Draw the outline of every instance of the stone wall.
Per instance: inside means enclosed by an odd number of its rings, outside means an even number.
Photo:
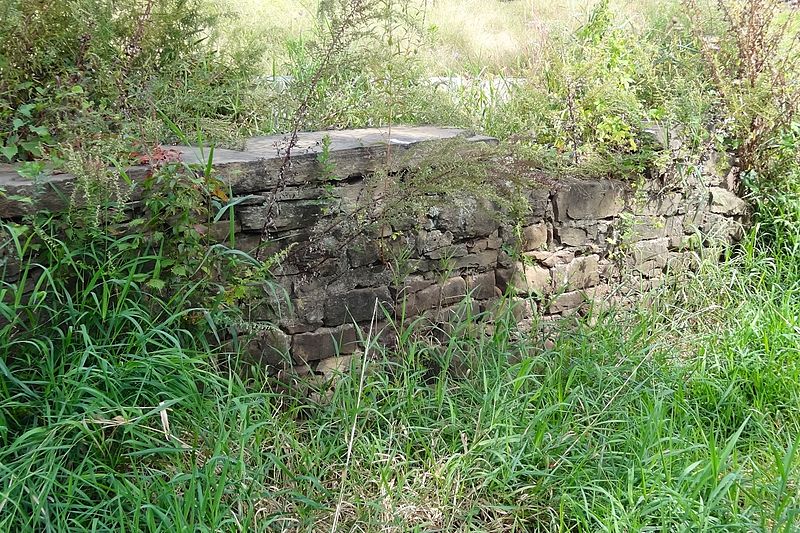
[[[520,300],[517,312],[522,321],[534,311],[546,316],[561,316],[628,299],[691,267],[704,248],[739,238],[747,205],[736,196],[734,174],[724,159],[712,153],[697,170],[656,174],[636,187],[617,180],[534,180],[522,191],[528,211],[511,217],[507,209],[481,195],[458,194],[430,199],[430,206],[412,216],[387,219],[375,215],[388,200],[381,196],[388,179],[394,185],[444,138],[463,137],[467,143],[493,141],[455,128],[394,128],[391,132],[374,129],[302,134],[284,179],[278,178],[286,139],[264,136],[249,140],[243,152],[219,150],[214,153],[214,166],[242,200],[235,208],[236,248],[263,256],[289,250],[274,275],[285,296],[250,302],[244,310],[246,321],[275,323],[280,327],[259,333],[249,346],[252,355],[271,365],[311,363],[357,350],[358,328],[368,326],[378,303],[377,321],[382,325],[390,319],[423,317],[432,323],[445,323],[454,315],[492,313],[505,293]],[[62,175],[34,187],[7,167],[0,169],[0,186],[8,196],[0,199],[0,217],[15,218],[36,209],[60,210],[72,187],[71,177]],[[176,147],[186,161],[203,161],[204,155],[189,147]],[[331,139],[326,163],[320,162],[324,134]],[[35,197],[33,204],[9,199],[8,195]],[[131,170],[134,179],[142,179],[147,169]],[[267,223],[269,236],[265,250],[261,235]]]

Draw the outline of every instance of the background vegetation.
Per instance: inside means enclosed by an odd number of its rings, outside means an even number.
[[[72,530],[655,531],[795,531],[798,526],[798,425],[800,421],[800,139],[797,52],[798,13],[775,1],[606,2],[346,0],[311,2],[11,0],[0,6],[0,158],[19,163],[25,177],[63,168],[75,174],[80,185],[69,213],[3,222],[0,327],[0,530]],[[257,283],[268,282],[271,265],[210,241],[207,228],[235,208],[211,170],[171,161],[159,144],[177,140],[236,145],[246,134],[401,123],[457,124],[499,136],[520,155],[550,172],[641,179],[646,167],[693,166],[702,150],[712,146],[735,153],[755,219],[748,237],[720,261],[708,256],[689,280],[663,286],[646,308],[608,311],[558,330],[523,335],[503,316],[490,336],[475,336],[472,322],[454,323],[440,341],[415,334],[414,324],[396,324],[400,345],[388,354],[364,333],[366,356],[334,383],[312,380],[288,390],[214,341],[231,323],[240,324],[235,305]],[[139,217],[129,222],[122,207],[128,192],[110,169],[133,161],[154,163]],[[135,237],[121,231],[121,223],[142,229]]]

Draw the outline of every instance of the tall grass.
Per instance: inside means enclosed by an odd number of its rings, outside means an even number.
[[[185,307],[186,293],[167,301],[141,287],[137,276],[154,255],[124,260],[111,239],[74,249],[51,237],[48,262],[23,263],[19,284],[4,284],[0,404],[0,527],[4,530],[226,530],[329,530],[338,512],[338,530],[385,531],[793,531],[797,528],[798,436],[800,429],[800,267],[794,258],[760,247],[757,230],[728,263],[705,262],[694,278],[665,289],[652,307],[595,316],[593,327],[582,321],[563,324],[546,345],[541,333],[522,335],[509,315],[499,319],[490,335],[476,335],[475,318],[452,324],[438,340],[397,324],[398,347],[390,352],[375,345],[368,366],[355,359],[350,370],[331,383],[312,381],[313,395],[278,392],[256,368],[242,379],[243,363],[208,346],[209,322],[190,319],[197,310]],[[25,258],[27,237],[16,232],[9,245]],[[25,296],[18,288],[26,284],[34,290]]]

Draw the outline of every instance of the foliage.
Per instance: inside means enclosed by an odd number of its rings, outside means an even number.
[[[718,0],[710,14],[694,0],[686,0],[686,9],[693,35],[705,68],[722,105],[724,114],[721,118],[726,121],[729,146],[735,150],[742,170],[770,174],[771,160],[778,138],[789,130],[797,114],[800,91],[798,80],[800,73],[800,52],[796,45],[800,32],[792,16],[780,13],[784,4],[776,0],[757,0],[739,3],[728,0]]]
[[[237,124],[247,124],[251,119],[245,102],[253,72],[248,70],[249,57],[240,51],[217,52],[207,38],[213,19],[199,0],[159,0],[111,2],[104,0],[70,0],[58,2],[12,0],[4,3],[0,16],[0,129],[0,147],[5,158],[24,160],[40,157],[58,141],[82,147],[112,135],[137,135],[141,140],[152,141],[166,134],[163,130],[137,129],[133,119],[152,120],[158,108],[168,113],[188,131],[214,120],[224,119]],[[258,47],[253,47],[250,53],[258,55]]]
[[[256,369],[250,382],[237,376],[235,358],[215,367],[203,335],[181,317],[194,309],[180,291],[167,301],[138,281],[154,255],[129,256],[124,240],[62,254],[37,280],[31,300],[4,284],[3,371],[0,479],[4,506],[0,521],[4,529],[125,529],[159,531],[193,528],[217,530],[329,529],[336,514],[342,527],[372,531],[395,530],[572,531],[669,529],[700,531],[792,531],[797,525],[798,427],[798,266],[791,256],[745,244],[745,255],[724,266],[709,260],[689,282],[664,289],[653,307],[622,315],[613,313],[546,334],[552,343],[543,348],[544,337],[520,335],[511,313],[497,321],[491,335],[476,335],[479,316],[453,323],[437,340],[418,334],[413,325],[391,324],[399,341],[389,352],[372,343],[365,364],[356,362],[335,383],[308,385],[318,393],[309,397],[272,391]],[[21,251],[33,241],[17,228],[7,227]],[[65,285],[60,269],[83,272],[76,287]],[[22,269],[22,278],[33,279],[34,265]]]

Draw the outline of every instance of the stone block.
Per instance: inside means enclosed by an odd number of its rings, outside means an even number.
[[[427,279],[420,275],[414,275],[406,277],[399,291],[399,296],[404,294],[406,295],[418,292],[429,287],[436,282],[432,279]]]
[[[597,285],[600,280],[599,255],[593,254],[592,255],[576,257],[574,260],[567,264],[562,264],[554,266],[554,282],[557,287],[565,287],[569,290],[581,289]]]
[[[569,182],[563,182],[555,195],[554,207],[556,219],[561,222],[569,220],[594,220],[613,217],[619,214],[625,206],[624,187],[621,183],[607,180],[573,180]]]
[[[377,239],[360,238],[353,241],[347,248],[347,257],[351,267],[359,267],[376,263],[381,261],[381,250],[380,243]]]
[[[454,326],[460,322],[463,322],[469,318],[473,318],[478,316],[480,312],[480,304],[476,301],[471,301],[457,304],[431,311],[430,320],[437,325],[450,325]]]
[[[548,313],[553,314],[558,314],[576,310],[584,304],[584,295],[582,291],[571,291],[560,294],[554,298],[547,308]]]
[[[710,211],[713,213],[730,216],[741,215],[745,214],[747,210],[747,203],[733,193],[725,189],[718,187],[710,187]]]
[[[589,237],[586,229],[578,227],[564,226],[557,226],[554,231],[557,241],[563,246],[569,246],[579,248],[583,247],[589,242]]]
[[[436,227],[442,230],[450,230],[457,239],[480,237],[488,237],[498,230],[500,223],[499,219],[500,215],[499,210],[488,200],[482,198],[462,197],[450,201],[445,205],[439,206],[434,213]]]
[[[646,240],[664,237],[666,232],[664,218],[660,216],[636,216],[633,218],[632,235],[631,241],[635,241]]]
[[[416,240],[417,252],[421,255],[426,255],[450,246],[453,242],[453,236],[452,232],[448,231],[433,230],[427,231],[423,230],[418,233]],[[433,258],[438,258],[442,256],[440,255]]]
[[[571,262],[575,257],[575,253],[570,250],[559,250],[554,252],[538,251],[525,253],[524,256],[532,258],[549,268],[553,267],[560,264],[565,264]]]
[[[641,202],[634,201],[631,208],[634,215],[641,216],[666,216],[678,214],[684,209],[684,196],[679,192],[665,192],[655,191],[651,197]]]
[[[377,318],[381,320],[384,316],[382,308],[390,309],[394,306],[388,287],[355,289],[343,294],[335,294],[328,298],[324,305],[324,325],[333,326],[351,322],[369,322],[373,316],[376,300],[378,304]]]
[[[323,213],[323,205],[317,201],[305,201],[279,202],[273,208],[273,224],[271,228],[278,231],[292,230],[312,226]],[[249,206],[239,209],[238,214],[244,231],[258,231],[262,230],[267,220],[269,205],[262,206]]]
[[[466,289],[473,299],[480,300],[490,299],[495,297],[496,285],[496,278],[494,270],[479,274],[473,274],[465,276]]]
[[[523,227],[522,230],[522,250],[526,252],[540,249],[548,244],[548,225],[544,222],[539,222],[539,223]]]
[[[452,268],[459,270],[464,270],[466,269],[483,271],[494,267],[498,260],[498,250],[488,250],[483,252],[469,254],[462,257],[457,257],[452,260]]]
[[[245,347],[245,353],[248,359],[255,363],[271,366],[280,366],[282,362],[289,361],[290,345],[291,340],[289,335],[278,329],[267,329],[267,330],[254,333],[248,341]]]
[[[427,257],[433,260],[452,261],[456,259],[464,257],[468,255],[467,245],[464,243],[459,243],[432,251],[426,254]]]
[[[548,294],[552,288],[552,279],[550,270],[541,266],[522,262],[517,262],[515,266],[510,269],[498,269],[496,273],[499,287],[503,290],[515,294],[534,294],[541,295]]]
[[[651,277],[661,272],[666,264],[668,253],[670,239],[666,238],[650,240],[637,242],[632,246],[629,261],[634,270],[647,277]]]
[[[442,284],[437,284],[408,295],[405,305],[407,316],[416,316],[427,310],[435,308],[448,306],[457,303],[466,296],[466,282],[461,276],[450,278]]]
[[[349,323],[333,328],[320,328],[314,331],[296,334],[292,337],[292,356],[297,363],[306,363],[344,354],[349,354],[355,352],[358,346],[358,337],[355,327]]]
[[[719,243],[719,242],[738,241],[743,237],[744,233],[743,227],[741,223],[731,218],[719,214],[711,213],[706,213],[704,221],[700,229],[708,241]]]
[[[495,231],[493,234],[485,238],[475,240],[470,243],[467,243],[470,253],[479,253],[492,250],[498,250],[502,243],[501,239],[499,237],[499,232]]]

